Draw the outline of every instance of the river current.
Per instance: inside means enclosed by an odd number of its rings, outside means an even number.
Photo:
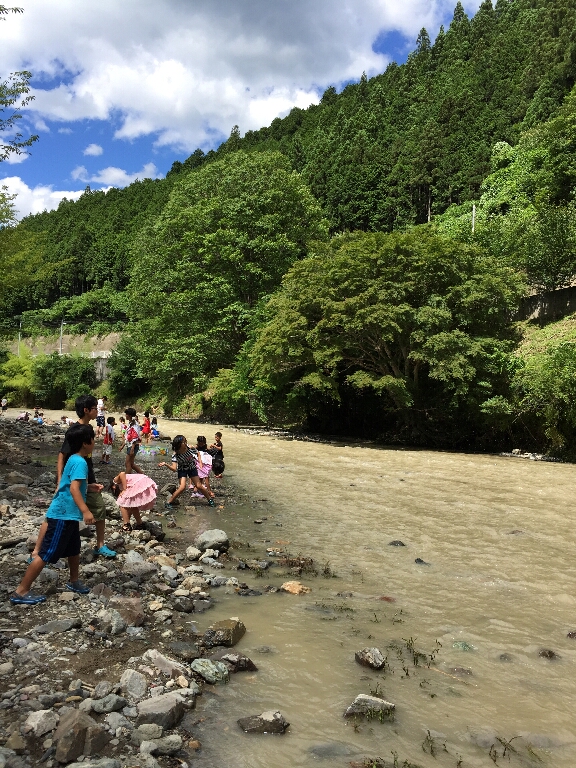
[[[217,619],[240,616],[248,631],[236,648],[252,658],[259,671],[234,675],[228,687],[209,688],[197,701],[198,737],[204,746],[194,763],[199,768],[271,768],[363,765],[366,758],[385,760],[387,765],[464,768],[499,765],[571,768],[576,764],[576,727],[572,710],[576,692],[576,640],[566,636],[576,628],[573,516],[575,466],[493,456],[379,448],[371,445],[303,442],[223,428],[227,478],[239,491],[236,501],[212,512],[198,504],[195,512],[178,515],[192,539],[199,528],[222,527],[236,543],[236,556],[266,558],[267,547],[313,558],[319,575],[302,574],[300,581],[312,590],[303,596],[263,592],[291,578],[286,568],[271,568],[260,577],[246,569],[235,574],[264,595],[246,598],[225,587],[212,590],[217,607],[196,618],[201,632]],[[397,705],[394,722],[345,720],[342,713],[358,694],[373,692]],[[237,727],[237,718],[278,708],[291,724],[284,736],[248,736]],[[192,440],[201,432],[211,440],[215,425],[160,420],[160,428],[171,435],[180,431]],[[357,664],[353,654],[364,647],[378,647],[387,658],[386,669],[378,673]]]

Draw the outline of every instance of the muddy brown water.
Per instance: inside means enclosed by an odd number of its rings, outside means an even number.
[[[383,449],[371,446],[299,442],[223,428],[227,479],[240,490],[237,501],[213,512],[199,505],[189,520],[191,538],[198,527],[222,527],[232,539],[252,546],[234,551],[239,557],[266,557],[267,546],[314,558],[320,576],[303,575],[300,580],[312,589],[308,595],[267,594],[243,599],[226,587],[212,589],[217,607],[196,618],[201,631],[216,619],[238,615],[249,630],[236,648],[250,656],[259,667],[258,672],[236,674],[228,686],[212,688],[198,699],[196,734],[204,745],[193,765],[209,767],[282,768],[289,766],[345,766],[368,757],[385,759],[390,765],[489,767],[494,765],[570,767],[576,765],[576,726],[574,720],[576,642],[566,635],[576,628],[576,609],[572,507],[575,466],[489,456]],[[395,722],[350,722],[341,715],[357,694],[376,691],[397,705]],[[278,708],[292,725],[284,736],[247,736],[236,725],[237,718]],[[375,645],[389,660],[385,673],[365,669],[354,661],[355,650]],[[160,420],[160,428],[169,433],[212,437],[216,426]],[[234,574],[254,588],[280,584],[288,578],[285,568],[272,568],[261,579],[248,570]],[[552,649],[559,658],[551,660],[538,655],[542,649]],[[414,665],[412,646],[427,656]],[[426,666],[435,648],[440,648],[430,668]],[[398,539],[407,546],[389,546]]]

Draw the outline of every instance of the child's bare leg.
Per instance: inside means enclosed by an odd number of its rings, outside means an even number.
[[[45,566],[45,562],[39,557],[35,557],[28,567],[21,582],[14,592],[20,596],[27,594],[30,590],[32,585]]]
[[[136,525],[142,525],[142,520],[139,508],[131,508],[131,512],[136,522]]]
[[[78,554],[75,556],[69,556],[68,560],[70,575],[70,582],[73,583],[79,580],[79,562],[80,558]]]
[[[120,507],[121,515],[123,524],[130,524],[130,512],[127,508],[123,507]]]
[[[196,490],[204,495],[207,500],[211,499],[210,493],[208,491],[205,486],[202,485],[198,476],[192,478]]]
[[[203,483],[207,490],[211,498],[213,498],[214,494],[211,488],[209,480],[209,479],[208,475],[205,479],[204,477]]]
[[[48,522],[45,520],[41,525],[39,531],[37,539],[33,550],[31,553],[31,558],[33,559],[38,556],[42,543],[48,527]]]
[[[176,490],[168,501],[168,504],[172,504],[176,498],[185,491],[186,487],[186,477],[181,477],[178,488]]]

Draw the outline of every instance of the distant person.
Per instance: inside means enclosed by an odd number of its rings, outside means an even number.
[[[140,515],[141,511],[152,509],[155,503],[157,495],[157,485],[151,478],[144,474],[127,474],[121,471],[111,482],[111,490],[115,497],[120,508],[123,522],[122,532],[130,533],[133,529],[140,530],[145,528]],[[132,527],[130,520],[133,514],[136,524]]]
[[[124,440],[125,434],[127,430],[127,426],[126,419],[124,416],[120,416],[119,419],[120,436],[122,440],[123,442]]]
[[[63,426],[70,426],[74,423],[76,423],[71,419],[66,416],[67,415],[62,415],[60,419],[61,422]]]
[[[126,452],[125,469],[127,474],[134,472],[139,473],[143,473],[142,469],[134,462],[139,449],[141,440],[137,422],[137,414],[135,408],[129,407],[125,409],[126,418],[129,422],[125,433],[123,442],[119,449],[121,452],[126,446]]]
[[[30,416],[29,412],[25,411],[26,412],[21,412],[16,418],[17,421],[23,421],[28,422],[30,417]]]
[[[208,501],[209,506],[214,507],[215,503],[208,491],[200,482],[198,475],[197,462],[198,459],[198,466],[202,466],[201,458],[198,457],[198,452],[188,446],[186,439],[183,435],[177,435],[172,442],[173,455],[171,463],[161,462],[157,465],[160,467],[166,467],[177,473],[179,484],[177,488],[166,503],[164,507],[168,510],[173,510],[173,505],[176,500],[186,489],[186,479],[190,478],[196,490],[202,494]]]
[[[8,407],[8,401],[6,397],[5,398],[4,396],[0,402],[2,416],[5,413]]]
[[[151,421],[151,433],[152,439],[156,440],[160,438],[160,432],[158,428],[157,419],[156,417],[153,417]]]
[[[12,604],[36,605],[46,601],[45,595],[35,595],[30,591],[34,582],[47,563],[55,563],[62,557],[68,557],[70,577],[65,589],[81,594],[88,594],[90,589],[79,580],[79,558],[81,546],[79,531],[79,522],[83,520],[88,525],[95,523],[91,512],[85,502],[88,484],[88,465],[86,459],[92,453],[95,437],[92,426],[84,424],[75,424],[67,431],[67,441],[70,453],[60,478],[57,491],[46,513],[47,523],[40,550],[30,563],[22,580],[10,598]]]
[[[97,427],[96,432],[96,438],[99,438],[103,436],[105,429],[106,408],[107,400],[107,396],[103,396],[97,400],[97,410],[96,423]]]
[[[144,419],[141,430],[141,436],[144,442],[147,444],[150,442],[151,436],[151,430],[150,415],[149,411],[144,411]]]
[[[224,458],[222,438],[222,433],[218,431],[215,434],[215,438],[214,443],[211,444],[208,449],[213,458],[213,470],[215,478],[221,478],[223,474],[225,466],[224,462]]]
[[[112,449],[115,439],[115,418],[111,416],[108,417],[104,436],[103,440],[102,463],[106,464],[110,464]]]

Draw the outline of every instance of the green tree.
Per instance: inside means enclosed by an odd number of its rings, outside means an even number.
[[[250,154],[236,151],[179,179],[158,222],[143,231],[135,247],[130,293],[133,317],[137,322],[132,333],[141,351],[138,373],[155,383],[181,390],[230,364],[246,337],[246,328],[260,301],[277,287],[286,269],[295,261],[304,257],[309,239],[326,238],[326,229],[319,207],[299,175],[291,170],[288,160],[278,153],[265,152]]]
[[[468,418],[482,420],[483,411],[492,411],[505,389],[506,359],[514,344],[508,313],[515,307],[524,287],[516,273],[476,249],[438,236],[425,227],[406,234],[354,234],[334,238],[330,244],[315,246],[312,256],[292,266],[268,306],[269,320],[258,330],[250,353],[252,382],[263,400],[291,402],[295,410],[309,409],[315,398],[343,399],[348,388],[374,392],[380,399],[380,408],[392,413],[397,424],[409,425],[423,433],[444,422],[443,428],[464,409]]]

